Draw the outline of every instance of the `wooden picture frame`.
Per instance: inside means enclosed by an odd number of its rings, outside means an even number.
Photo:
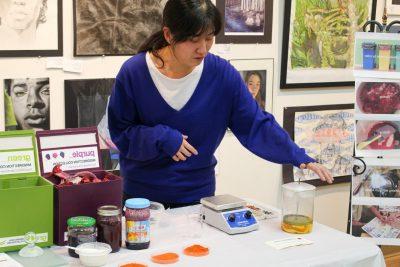
[[[354,19],[358,24],[357,28],[347,26],[346,21],[351,20],[351,13],[341,12],[341,8],[332,9],[327,7],[323,8],[316,8],[312,9],[304,6],[306,4],[305,0],[285,0],[284,23],[281,62],[281,67],[280,88],[286,89],[299,88],[333,87],[340,86],[350,86],[354,85],[354,79],[352,71],[352,66],[354,42],[353,37],[355,31],[359,31],[364,23],[368,20],[375,18],[376,4],[376,0],[360,0],[366,2],[358,14],[358,17],[362,16],[366,17],[362,21]],[[347,28],[348,38],[339,31],[339,21],[342,25]],[[332,12],[337,12],[337,17],[333,16]],[[338,23],[334,23],[333,18],[337,18]],[[330,1],[325,1],[327,5]]]
[[[63,0],[51,0],[47,1],[39,0],[29,0],[23,5],[24,9],[13,9],[13,5],[19,4],[10,1],[9,3],[3,1],[3,5],[0,4],[0,57],[54,57],[63,55],[63,14],[62,10]],[[12,20],[19,11],[19,20]]]
[[[336,161],[340,163],[339,169],[345,168],[347,175],[335,176],[333,171],[334,179],[334,183],[350,182],[352,171],[352,159],[354,148],[354,104],[337,104],[333,105],[304,106],[300,107],[288,107],[284,108],[284,121],[283,126],[290,136],[300,147],[304,147],[306,151],[311,157],[315,157],[314,153],[312,149],[316,139],[323,140],[318,144],[317,153],[324,155],[323,151],[330,151],[332,160],[337,155],[336,159],[329,162],[328,156],[328,163],[334,165],[332,170],[338,169]],[[296,140],[295,128],[298,127],[298,133],[303,129],[295,123],[300,120],[319,120],[314,129],[312,124],[302,127],[310,131],[319,132],[312,136],[304,132],[303,135],[308,139]],[[283,167],[283,179],[284,183],[296,181],[293,166],[285,164]],[[313,179],[302,180],[302,181],[316,186],[327,185],[318,178],[314,177]],[[338,140],[329,140],[324,136],[331,132],[336,133],[344,139]],[[341,144],[339,151],[345,150],[342,154],[335,154],[337,150],[336,144]],[[319,160],[323,165],[326,160],[321,157]],[[332,147],[330,142],[335,142]],[[334,113],[339,110],[341,113]],[[333,114],[328,113],[331,111],[334,112]],[[330,171],[330,166],[326,166]],[[309,144],[307,147],[303,144]],[[342,145],[341,140],[344,140]],[[333,131],[326,131],[328,129]],[[302,134],[296,133],[300,136]],[[338,120],[338,114],[340,115]]]
[[[258,3],[256,6],[264,7],[262,11],[240,10],[240,16],[237,14],[232,15],[228,12],[232,6],[239,5],[240,7],[241,0],[216,0],[216,5],[221,14],[223,21],[222,27],[220,32],[216,37],[216,44],[228,44],[232,43],[237,44],[270,44],[272,41],[273,6],[273,0],[254,0],[257,1],[262,2],[262,4]],[[235,25],[240,25],[240,29],[238,28],[234,30],[232,28],[228,22],[227,18],[232,18],[235,17],[235,21],[240,22]],[[260,13],[264,15],[259,16]]]

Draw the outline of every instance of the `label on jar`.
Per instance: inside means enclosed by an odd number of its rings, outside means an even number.
[[[130,243],[142,243],[149,242],[150,240],[150,222],[149,220],[143,221],[131,221],[127,220],[126,223],[126,241]]]

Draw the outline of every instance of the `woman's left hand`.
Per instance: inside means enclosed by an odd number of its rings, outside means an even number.
[[[334,179],[332,175],[328,170],[327,168],[322,165],[318,163],[312,162],[306,164],[305,163],[301,164],[300,167],[302,169],[308,169],[312,171],[317,174],[322,181],[325,181],[331,184],[332,183]]]

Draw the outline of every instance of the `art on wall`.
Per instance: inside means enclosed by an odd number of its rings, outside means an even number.
[[[0,5],[0,57],[16,57],[39,56],[61,56],[63,52],[62,32],[62,0],[21,0],[17,1],[11,0],[1,0]]]
[[[74,56],[89,56],[108,55],[112,56],[121,55],[132,55],[137,53],[140,46],[150,35],[157,31],[161,30],[162,14],[166,0],[135,0],[123,1],[101,0],[85,1],[87,0],[74,0]]]
[[[216,37],[216,43],[238,43],[242,44],[247,43],[271,43],[272,33],[273,5],[273,0],[217,0],[216,5],[220,12],[223,18],[223,26],[220,33]]]
[[[230,62],[240,73],[249,91],[257,102],[262,110],[265,110],[272,113],[272,104],[273,82],[273,59],[258,59],[256,60],[231,60]]]
[[[376,79],[363,78],[365,79],[358,78],[356,81],[356,114],[398,114],[400,111],[400,82],[397,80],[386,80]]]
[[[5,130],[23,130],[27,129],[42,130],[50,130],[50,89],[49,78],[15,78],[13,79],[4,79],[4,98],[5,120]]]
[[[86,79],[82,80],[65,80],[65,128],[75,128],[97,126],[100,140],[100,147],[104,169],[109,170],[114,170],[119,168],[119,157],[117,149],[113,143],[112,143],[108,129],[107,108],[108,102],[113,86],[115,79]]]
[[[295,142],[295,143],[304,148],[307,154],[323,165],[331,172],[335,179],[333,183],[349,182],[352,174],[352,159],[354,143],[354,138],[353,134],[354,128],[354,104],[340,104],[338,105],[308,106],[304,107],[288,107],[284,109],[284,128]],[[296,181],[300,180],[318,186],[324,184],[314,172],[297,168],[290,165],[283,165],[283,178],[285,183]]]
[[[390,156],[400,156],[400,121],[394,120],[356,120],[356,149],[355,151],[357,156],[367,157]]]
[[[319,87],[351,85],[355,83],[352,70],[354,57],[354,34],[362,29],[363,24],[370,19],[374,19],[376,7],[376,0],[365,0],[343,1],[337,0],[327,1],[285,0],[285,7],[281,73],[281,88],[296,88]]]
[[[371,158],[363,158],[365,165],[355,161],[355,169],[362,170],[360,173],[356,172],[352,178],[352,194],[351,203],[352,207],[351,220],[351,232],[353,236],[364,238],[373,238],[376,243],[382,245],[400,245],[400,208],[399,204],[400,192],[399,184],[400,176],[400,166],[397,158],[390,159],[388,158]]]
[[[387,11],[389,15],[400,15],[400,0],[386,0],[387,7]]]

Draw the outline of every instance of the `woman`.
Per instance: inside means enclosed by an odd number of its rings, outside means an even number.
[[[248,73],[247,71],[245,78],[245,82],[247,86],[249,91],[252,95],[259,105],[261,109],[265,110],[265,102],[263,98],[261,90],[260,90],[262,82],[262,77],[260,73],[256,71],[249,71]]]
[[[221,18],[215,6],[208,0],[168,0],[163,13],[163,28],[148,39],[142,47],[139,54],[126,61],[118,74],[110,100],[108,112],[110,133],[113,141],[120,151],[121,174],[124,178],[124,186],[125,198],[136,197],[143,197],[160,202],[171,208],[199,203],[200,198],[215,195],[215,171],[216,160],[213,155],[229,127],[243,145],[255,154],[270,161],[278,163],[290,163],[303,168],[308,168],[318,173],[322,179],[331,182],[332,178],[325,168],[306,155],[304,151],[292,142],[287,134],[277,123],[272,115],[262,111],[249,92],[238,71],[226,61],[208,52],[213,44],[213,38],[221,30]]]

